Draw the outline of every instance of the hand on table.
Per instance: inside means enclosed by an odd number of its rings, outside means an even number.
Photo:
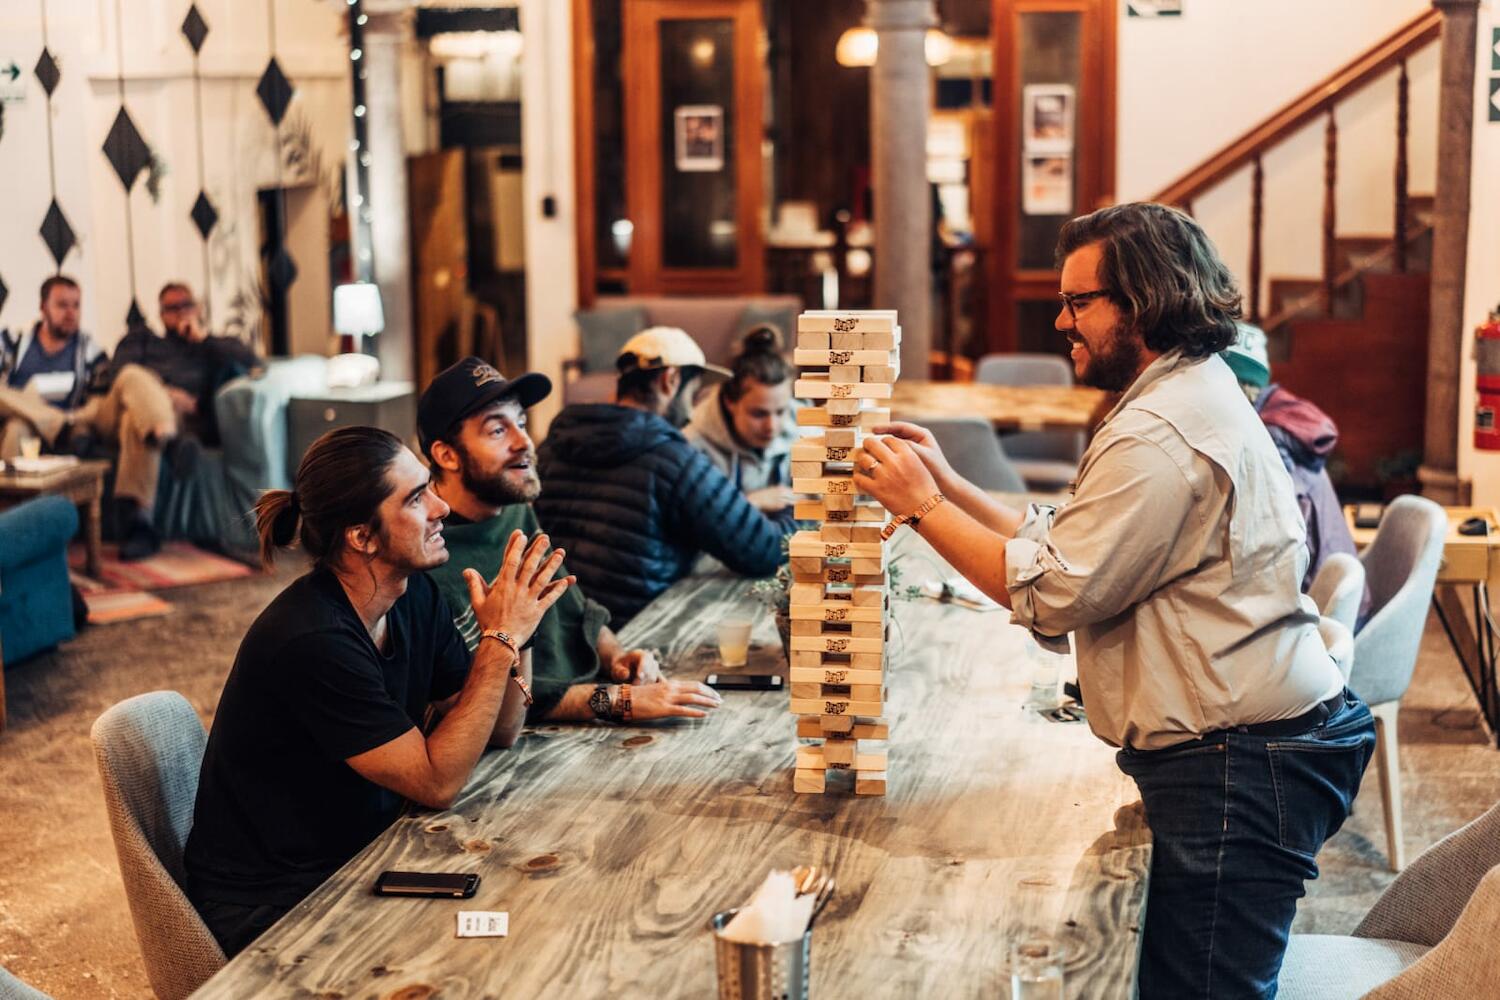
[[[854,486],[858,492],[874,497],[892,514],[909,514],[940,490],[933,475],[916,449],[920,446],[898,437],[868,437],[854,457]]]
[[[632,687],[632,721],[640,721],[670,717],[684,717],[701,718],[722,704],[718,693],[696,681],[660,680]]]
[[[617,683],[650,684],[660,682],[663,678],[660,665],[655,653],[651,650],[633,649],[622,653],[615,657],[609,668],[611,679]]]
[[[483,630],[497,629],[506,632],[519,647],[528,641],[544,614],[577,579],[573,576],[552,580],[564,558],[564,551],[556,548],[548,556],[549,537],[541,532],[527,546],[525,535],[518,530],[513,532],[507,544],[501,565],[493,581],[487,586],[479,572],[471,568],[463,571],[476,619]]]

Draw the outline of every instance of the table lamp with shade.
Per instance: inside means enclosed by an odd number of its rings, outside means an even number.
[[[363,385],[375,382],[379,376],[378,360],[364,353],[362,338],[382,332],[384,325],[384,316],[378,286],[367,281],[336,286],[334,290],[333,309],[334,328],[339,334],[351,337],[353,351],[330,359],[327,381],[330,387]]]

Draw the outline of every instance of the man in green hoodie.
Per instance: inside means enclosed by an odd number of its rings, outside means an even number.
[[[552,389],[548,377],[532,372],[509,381],[480,358],[468,357],[436,376],[417,404],[420,445],[433,470],[433,488],[452,510],[443,524],[450,560],[428,572],[445,597],[465,642],[473,649],[479,637],[462,571],[473,567],[488,579],[498,571],[508,537],[518,528],[530,535],[541,530],[530,503],[541,493],[535,468],[535,448],[526,430],[525,409],[544,399]],[[702,717],[721,703],[717,693],[697,682],[663,680],[655,655],[647,650],[624,650],[608,626],[609,612],[573,586],[545,615],[524,655],[532,657],[534,703],[528,711],[528,721],[646,720],[674,716]]]

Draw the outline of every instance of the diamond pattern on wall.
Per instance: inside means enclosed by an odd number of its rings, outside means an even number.
[[[139,175],[150,163],[150,151],[126,109],[122,106],[104,143],[103,150],[127,192],[131,190]]]
[[[57,202],[53,200],[41,226],[40,233],[55,261],[59,267],[72,248],[76,245],[76,237]]]
[[[190,213],[192,219],[203,238],[206,240],[218,221],[218,214],[215,208],[204,192],[200,191]]]
[[[298,273],[295,263],[284,247],[278,247],[269,267],[269,275],[274,287],[281,289],[287,288],[296,280]]]
[[[0,309],[2,309],[8,296],[8,289],[3,280],[0,280]]]
[[[127,331],[133,330],[146,325],[145,317],[133,296],[126,318],[126,323]]]
[[[49,50],[44,48],[33,71],[50,99],[60,79],[60,71]]]
[[[268,64],[259,82],[257,93],[273,124],[279,126],[284,118],[289,104],[294,93],[291,83],[284,75],[274,56]]]
[[[194,3],[189,9],[181,26],[181,31],[196,54],[200,52],[203,44],[209,32],[208,26],[202,17],[197,7]]]

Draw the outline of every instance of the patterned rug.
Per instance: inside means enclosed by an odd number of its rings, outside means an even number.
[[[172,541],[166,543],[156,555],[134,562],[124,562],[119,559],[117,545],[107,544],[103,545],[99,581],[108,590],[156,590],[242,578],[250,575],[255,571],[243,563],[199,549],[187,542]],[[69,563],[74,572],[81,574],[86,555],[81,544],[70,546]]]

